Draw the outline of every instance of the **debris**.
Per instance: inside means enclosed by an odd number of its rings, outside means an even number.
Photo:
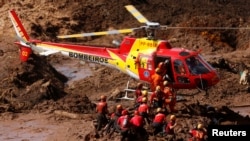
[[[79,118],[79,115],[74,113],[70,113],[66,111],[59,110],[55,110],[54,113],[58,115],[70,118],[75,119]]]

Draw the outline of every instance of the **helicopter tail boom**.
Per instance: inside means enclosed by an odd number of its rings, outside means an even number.
[[[25,62],[26,61],[27,61],[29,57],[32,52],[31,45],[29,42],[30,38],[27,33],[20,20],[14,10],[10,10],[12,11],[9,11],[9,16],[14,27],[16,33],[17,39],[20,41],[17,43],[20,47],[20,57],[21,61]]]

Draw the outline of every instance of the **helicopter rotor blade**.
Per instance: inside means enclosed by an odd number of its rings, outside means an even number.
[[[172,29],[189,29],[202,30],[206,30],[204,29],[211,30],[230,30],[245,29],[250,29],[250,27],[180,27],[176,26],[176,27],[165,26],[161,26],[162,31],[163,30]]]
[[[149,22],[136,8],[132,5],[126,5],[125,7],[137,20],[141,23],[148,23]]]
[[[63,35],[57,36],[57,38],[65,38],[63,39],[68,38],[76,38],[80,37],[95,36],[108,35],[115,34],[130,33],[137,29],[140,29],[138,28],[133,28],[129,29],[125,29],[117,30],[112,30],[99,32],[83,33],[79,34]]]

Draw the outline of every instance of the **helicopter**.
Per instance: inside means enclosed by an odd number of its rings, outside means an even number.
[[[14,27],[18,41],[14,43],[20,47],[20,60],[25,63],[29,58],[30,54],[35,53],[47,56],[56,53],[60,53],[69,57],[114,68],[115,68],[137,80],[150,84],[151,82],[151,77],[155,72],[157,65],[161,62],[167,62],[166,68],[167,70],[168,80],[174,89],[197,89],[205,90],[217,84],[220,79],[218,74],[214,68],[201,56],[200,51],[190,50],[182,48],[172,47],[170,43],[166,40],[156,39],[156,31],[162,27],[159,23],[149,21],[132,5],[126,5],[125,8],[141,23],[146,25],[136,28],[126,29],[87,33],[56,36],[59,38],[72,38],[103,35],[131,33],[138,29],[145,29],[148,37],[137,38],[129,36],[124,37],[122,41],[118,44],[116,48],[113,47],[99,46],[81,45],[65,43],[47,42],[31,39],[23,26],[18,16],[14,10],[9,10],[9,16]]]

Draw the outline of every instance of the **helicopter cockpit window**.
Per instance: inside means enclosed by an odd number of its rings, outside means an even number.
[[[183,63],[181,60],[175,60],[174,63],[175,72],[181,75],[185,75],[186,73]]]
[[[209,71],[199,59],[193,56],[194,57],[187,58],[186,61],[188,67],[191,74],[205,74],[209,72]]]

